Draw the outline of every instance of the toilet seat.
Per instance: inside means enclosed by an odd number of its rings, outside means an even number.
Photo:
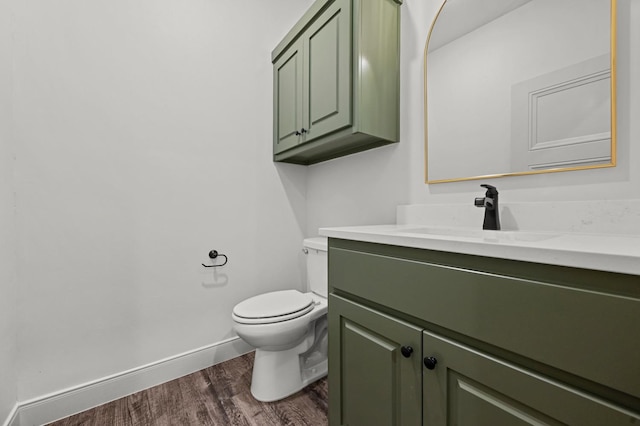
[[[307,293],[302,293],[296,290],[284,290],[257,295],[242,302],[236,305],[233,310],[232,316],[235,321],[245,324],[267,324],[285,321],[300,317],[313,310],[315,305],[311,294]]]

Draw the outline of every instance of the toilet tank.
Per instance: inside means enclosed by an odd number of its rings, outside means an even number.
[[[307,271],[307,288],[314,293],[324,297],[328,297],[328,240],[326,237],[304,238],[303,245],[306,253]]]

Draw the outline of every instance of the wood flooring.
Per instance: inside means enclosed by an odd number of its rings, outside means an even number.
[[[264,403],[254,400],[250,393],[250,385],[254,354],[250,353],[186,376],[117,400],[52,423],[51,426],[139,426],[190,425],[259,426],[281,425],[294,426],[327,426],[328,398],[328,389],[326,377],[284,400],[270,403]]]

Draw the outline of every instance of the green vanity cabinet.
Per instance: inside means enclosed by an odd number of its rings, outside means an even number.
[[[329,301],[332,307],[329,317],[330,337],[330,362],[329,369],[334,372],[340,371],[341,387],[332,387],[329,397],[331,406],[340,406],[343,410],[332,410],[330,422],[337,425],[364,426],[384,426],[421,425],[421,345],[422,329],[413,325],[332,294]]]
[[[424,425],[452,425],[467,426],[490,425],[573,425],[587,426],[628,425],[640,420],[638,413],[633,414],[549,378],[524,369],[498,358],[430,332],[424,332],[423,346],[425,355],[437,360],[435,368],[425,371],[423,381]]]
[[[373,424],[474,425],[566,424],[571,425],[640,425],[640,277],[631,275],[330,238],[329,243],[329,406],[331,426]],[[409,358],[403,358],[401,349],[410,344],[414,350]],[[411,420],[397,420],[398,411],[408,412]],[[420,399],[418,421],[415,416],[415,397]],[[416,368],[413,381],[402,374]],[[421,335],[421,344],[415,344],[415,332]]]
[[[317,0],[272,53],[274,100],[273,146],[274,160],[299,164],[310,164],[399,141],[399,54],[400,20],[399,0]]]

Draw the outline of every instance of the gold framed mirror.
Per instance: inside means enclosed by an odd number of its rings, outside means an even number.
[[[458,0],[445,0],[430,29],[424,51],[424,96],[425,180],[427,184],[611,167],[616,166],[616,0]]]

